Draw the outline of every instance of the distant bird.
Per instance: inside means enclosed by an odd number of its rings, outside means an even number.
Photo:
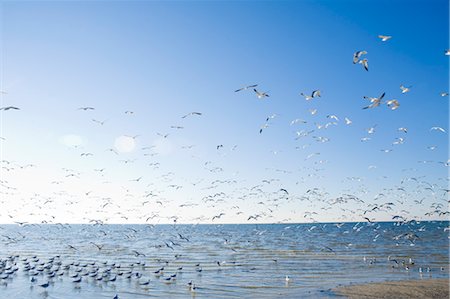
[[[385,95],[385,92],[383,92],[380,97],[370,97],[364,96],[364,99],[366,99],[370,100],[371,104],[368,106],[361,108],[363,109],[367,109],[377,107],[382,103],[381,101]]]
[[[94,119],[92,119],[92,121],[101,125],[105,125],[104,124],[106,121],[107,120],[101,121]]]
[[[83,111],[91,110],[95,110],[95,108],[91,107],[81,107],[77,109],[80,110],[85,110]]]
[[[260,127],[259,133],[261,134],[263,131],[265,129],[269,127],[269,124],[265,123],[264,125]]]
[[[157,135],[163,137],[163,138],[167,138],[170,134],[165,134],[157,133]]]
[[[392,38],[392,36],[382,35],[378,35],[378,38],[382,39],[380,40],[384,42],[387,41]]]
[[[367,53],[367,51],[363,50],[362,51],[358,51],[353,54],[353,64],[355,64],[359,62],[360,58],[362,55],[366,55]]]
[[[444,133],[446,132],[445,129],[444,129],[441,127],[433,127],[429,130],[431,131],[436,130],[440,131]]]
[[[369,70],[368,63],[368,59],[365,58],[359,61],[357,62],[362,65],[367,72]]]
[[[255,85],[251,85],[243,87],[242,87],[234,91],[235,92],[239,92],[243,90],[246,90],[250,88],[254,88],[258,86],[258,84],[253,84]]]
[[[281,191],[287,194],[288,196],[289,194],[289,193],[286,189],[282,188],[278,191]]]
[[[183,119],[189,116],[195,115],[200,116],[203,114],[199,112],[192,112],[187,114],[181,117],[183,118]]]
[[[449,96],[449,92],[441,92],[440,95],[442,97]]]
[[[304,121],[306,120],[298,119],[299,118],[292,120],[290,124],[291,125],[293,125],[299,122],[304,124],[308,122]]]
[[[400,85],[400,88],[402,93],[406,93],[410,91],[411,86],[409,87],[405,87],[404,85]]]
[[[20,110],[20,108],[12,106],[6,106],[8,107],[4,107],[0,108],[0,110],[8,111],[9,110]]]
[[[133,115],[135,113],[132,111],[127,110],[126,112],[125,110],[125,114]]]
[[[444,54],[448,56],[450,56],[450,49],[445,50],[445,53]]]
[[[310,109],[309,111],[311,115],[313,115],[317,114],[318,110],[316,109]]]
[[[265,97],[269,97],[269,95],[265,92],[261,92],[257,91],[259,90],[253,89],[256,94],[259,100],[260,99],[264,99]]]
[[[345,117],[345,119],[346,125],[350,125],[352,122],[349,118]]]
[[[219,213],[221,214],[212,217],[212,221],[216,220],[214,219],[219,219],[220,218],[224,215],[226,214],[224,213]]]
[[[221,144],[219,145],[217,145],[216,147],[217,151],[219,148],[223,148],[223,145]]]
[[[398,127],[398,131],[403,131],[401,132],[407,133],[408,131],[408,129],[404,127],[400,127],[399,129]]]
[[[333,119],[337,121],[339,121],[338,117],[335,115],[328,115],[327,118]]]
[[[394,99],[392,100],[390,100],[386,102],[387,106],[391,108],[391,110],[396,110],[400,105],[398,101]]]
[[[301,96],[305,97],[305,98],[307,101],[312,100],[312,99],[317,97],[321,97],[321,93],[320,90],[314,90],[311,95],[303,94],[305,93],[300,93]]]

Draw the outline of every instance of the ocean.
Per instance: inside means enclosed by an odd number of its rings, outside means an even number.
[[[156,225],[86,225],[50,224],[0,225],[0,298],[75,298],[80,299],[121,298],[321,298],[337,297],[332,290],[336,286],[381,281],[438,278],[449,278],[449,222],[412,222],[406,223],[384,222],[290,224]]]

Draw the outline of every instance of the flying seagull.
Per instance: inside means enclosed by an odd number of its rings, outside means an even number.
[[[386,102],[387,106],[391,108],[391,110],[396,110],[400,105],[398,101],[394,99],[392,100],[390,100]]]
[[[432,127],[430,130],[430,131],[435,130],[436,130],[440,131],[444,133],[447,132],[441,127]]]
[[[306,97],[304,98],[308,101],[311,100],[316,97],[321,97],[321,93],[320,90],[314,90],[311,95],[312,96],[308,95],[304,94],[305,93],[300,93],[301,96]]]
[[[354,64],[358,63],[358,60],[359,62],[361,56],[364,55],[368,54],[367,53],[367,51],[363,50],[362,51],[358,51],[353,54],[353,62]]]
[[[381,102],[381,101],[385,95],[385,92],[383,92],[383,94],[379,97],[377,98],[364,96],[364,99],[366,99],[370,100],[371,104],[368,106],[361,108],[364,109],[372,108],[380,106]]]
[[[81,107],[77,109],[80,110],[85,110],[83,111],[91,110],[95,110],[95,108],[91,107]]]
[[[380,40],[384,42],[387,41],[392,38],[392,36],[382,35],[378,35],[378,38],[382,39]]]
[[[200,116],[203,114],[199,112],[192,112],[187,114],[181,117],[183,118],[183,119],[187,117],[192,115],[196,115]]]
[[[235,92],[239,92],[243,90],[246,90],[250,88],[254,88],[258,86],[258,84],[253,84],[255,85],[251,85],[243,87],[242,87],[234,91]]]
[[[0,110],[5,110],[3,111],[12,110],[20,110],[20,108],[12,106],[6,106],[8,107],[4,107],[0,108]]]
[[[400,88],[402,93],[406,93],[410,91],[411,86],[409,87],[405,87],[404,85],[400,85]]]
[[[362,64],[362,65],[365,69],[366,71],[370,70],[368,68],[368,61],[365,57],[364,59],[358,61],[358,63]]]
[[[265,97],[269,97],[269,95],[265,92],[260,92],[254,88],[255,89],[253,89],[256,94],[259,100],[260,99],[264,99]]]

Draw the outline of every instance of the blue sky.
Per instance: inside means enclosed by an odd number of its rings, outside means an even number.
[[[448,96],[441,97],[440,92],[448,92],[448,18],[448,1],[361,1],[133,2],[40,2],[1,2],[2,56],[1,106],[18,106],[20,111],[1,111],[1,160],[13,161],[14,167],[2,163],[1,177],[11,189],[3,186],[3,204],[8,208],[0,217],[5,222],[15,219],[84,222],[90,219],[141,222],[154,213],[159,222],[169,222],[171,216],[178,216],[181,222],[209,221],[223,211],[222,222],[246,222],[250,215],[262,214],[258,221],[273,222],[287,220],[293,222],[309,221],[304,212],[316,211],[315,221],[363,220],[361,210],[398,199],[394,210],[371,214],[374,219],[387,220],[404,209],[406,216],[424,218],[434,202],[448,206],[443,188],[447,187],[448,133],[429,130],[437,125],[448,131]],[[121,135],[137,136],[134,149],[117,155],[108,150]],[[385,91],[385,100],[396,99],[401,103],[396,111],[385,106],[363,110],[369,103],[363,96],[377,97]],[[354,193],[365,203],[345,202],[328,211],[330,200]],[[40,206],[50,198],[52,207],[47,214],[30,215],[33,205],[34,193]],[[368,51],[369,71],[352,62],[353,53],[360,50]],[[260,101],[251,89],[235,93],[239,87],[258,83],[257,90],[267,92],[271,96]],[[83,141],[80,147],[74,148],[61,141],[68,135],[75,135]],[[314,90],[321,90],[321,97],[307,102],[300,92],[309,94]],[[262,186],[262,193],[252,194],[252,188],[271,178],[279,180]],[[333,121],[327,115],[335,115],[340,119],[324,130],[317,127]],[[405,193],[398,191],[410,177],[421,177],[417,182],[409,180]],[[259,130],[273,113],[277,115],[260,134]],[[280,189],[290,190],[288,198],[278,199]],[[80,178],[70,179],[62,168],[68,168]],[[372,200],[378,193],[388,193],[384,201]],[[314,188],[321,190],[316,198],[305,192]],[[402,94],[399,85],[411,86],[411,92]],[[201,116],[181,117],[193,111],[202,112]],[[216,203],[204,199],[222,193]],[[308,123],[289,125],[297,117]],[[187,202],[195,204],[195,209],[179,207]],[[301,130],[311,133],[307,136],[295,139]],[[214,180],[236,181],[214,186]],[[148,191],[157,194],[144,204]],[[379,34],[393,37],[382,43]],[[23,169],[18,166],[29,163],[37,166]],[[93,111],[77,110],[86,106],[95,107]],[[397,138],[403,138],[403,144],[393,145]],[[409,128],[407,134],[397,130],[401,127]],[[366,133],[370,127],[376,128],[373,134]],[[317,109],[317,115],[311,115],[310,109]],[[423,197],[425,204],[414,204]],[[345,116],[353,122],[345,125]],[[91,120],[107,121],[101,125]],[[155,146],[150,150],[141,150],[147,146]],[[361,143],[364,136],[372,139]],[[139,182],[129,181],[143,176]],[[81,157],[83,152],[94,156]]]

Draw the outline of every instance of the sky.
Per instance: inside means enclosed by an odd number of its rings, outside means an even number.
[[[0,111],[0,205],[0,222],[73,223],[230,223],[342,221],[389,221],[396,215],[408,220],[448,219],[448,121],[449,95],[440,95],[449,91],[449,9],[448,1],[349,1],[4,1],[0,2],[1,57],[0,106],[20,108]],[[367,51],[358,60],[368,60],[368,72],[360,62],[352,63],[356,51]],[[361,109],[372,103],[366,97],[376,98],[384,94],[380,107]],[[401,106],[393,110],[385,102],[396,99]],[[311,95],[314,90],[320,90],[320,95],[308,100],[301,93]],[[253,89],[270,96],[259,98]],[[392,36],[383,42],[378,35]],[[403,94],[400,85],[410,89]],[[239,88],[258,84],[237,92]]]

